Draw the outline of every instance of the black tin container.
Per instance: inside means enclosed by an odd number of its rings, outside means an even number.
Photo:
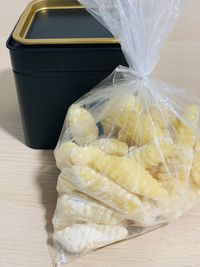
[[[42,149],[53,149],[57,142],[68,107],[85,93],[110,74],[117,65],[127,65],[119,44],[105,28],[97,21],[75,0],[37,0],[30,3],[17,24],[17,25],[7,42],[7,46],[10,51],[11,60],[16,84],[26,144],[31,148]]]

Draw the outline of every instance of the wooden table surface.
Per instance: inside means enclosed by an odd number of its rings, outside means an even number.
[[[5,46],[5,42],[19,16],[29,0],[7,0],[1,1],[0,16],[0,267],[50,267],[51,263],[47,243],[48,232],[52,231],[51,221],[57,197],[55,189],[58,172],[56,168],[52,151],[38,151],[27,148],[23,143],[23,137],[16,94],[8,52]],[[194,208],[178,219],[165,227],[132,240],[116,244],[89,254],[69,265],[71,267],[167,267],[177,267],[181,266],[200,267],[200,204],[197,204]],[[163,49],[160,62],[155,71],[154,76],[184,87],[200,97],[200,0],[189,0],[185,11]]]

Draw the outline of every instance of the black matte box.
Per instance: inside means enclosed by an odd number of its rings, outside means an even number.
[[[7,42],[7,46],[10,50],[10,54],[16,85],[26,145],[32,148],[39,149],[54,149],[60,134],[64,119],[66,115],[68,107],[75,101],[109,75],[117,65],[127,65],[119,44],[70,44],[50,45],[46,44],[40,45],[28,45],[22,44],[13,39],[12,33]],[[77,17],[73,16],[73,23],[69,26],[70,31],[67,32],[65,23],[64,22],[67,16],[62,14],[63,11],[54,15],[51,10],[48,14],[44,13],[46,17],[42,21],[42,17],[38,19],[38,23],[42,23],[37,32],[37,25],[32,25],[32,37],[30,32],[28,37],[33,39],[35,34],[41,36],[44,34],[46,38],[59,34],[63,39],[63,35],[67,37],[73,35],[90,36],[95,35],[94,37],[103,35],[107,36],[111,35],[98,21],[91,23],[94,18],[85,11]],[[80,28],[80,24],[76,24],[74,20],[81,20],[80,16],[88,16],[88,19],[84,19],[84,23],[88,24]],[[56,23],[45,23],[52,19],[57,19]],[[58,24],[60,19],[63,24]],[[83,17],[81,23],[83,25]]]

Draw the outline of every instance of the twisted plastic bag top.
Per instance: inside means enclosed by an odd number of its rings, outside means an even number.
[[[158,62],[161,48],[168,34],[174,25],[175,21],[182,10],[183,5],[185,1],[183,0],[126,0],[79,0],[79,2],[85,6],[89,12],[107,28],[120,42],[122,50],[131,69],[133,69],[139,77],[149,76]]]
[[[178,0],[80,0],[93,15],[110,30],[120,42],[130,68],[119,67],[106,79],[94,89],[80,99],[69,108],[60,138],[55,151],[56,162],[61,171],[58,181],[57,190],[59,195],[53,220],[54,228],[54,240],[57,253],[56,264],[65,263],[78,256],[103,246],[147,232],[180,216],[199,199],[200,187],[200,172],[199,101],[188,92],[182,89],[161,81],[152,80],[148,77],[157,63],[161,47],[180,12],[184,1]]]

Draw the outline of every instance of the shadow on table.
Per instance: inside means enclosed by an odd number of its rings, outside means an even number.
[[[39,152],[39,156],[37,155],[39,159],[39,164],[42,164],[39,168],[38,174],[36,178],[36,182],[39,188],[41,197],[41,201],[45,209],[45,228],[48,233],[48,239],[47,241],[48,245],[52,246],[52,235],[53,231],[52,220],[53,215],[56,204],[57,197],[56,188],[57,179],[60,171],[56,168],[55,159],[54,161],[53,151],[47,150]],[[22,143],[24,143],[23,133],[21,123],[19,108],[13,75],[12,70],[6,70],[1,72],[0,73],[0,127],[9,134],[16,138],[16,139]]]
[[[45,209],[45,228],[48,234],[47,243],[51,248],[53,244],[52,241],[52,237],[53,229],[52,220],[54,212],[56,205],[57,197],[56,186],[59,173],[59,171],[56,167],[55,161],[54,158],[53,151],[47,150],[45,151],[41,151],[41,161],[42,165],[39,170],[39,173],[37,179],[37,183],[39,186],[41,193],[41,201]]]
[[[16,92],[12,70],[7,70],[0,72],[0,127],[1,128],[21,142],[24,143],[23,131],[22,130],[21,121],[19,111],[19,107],[17,99]]]

